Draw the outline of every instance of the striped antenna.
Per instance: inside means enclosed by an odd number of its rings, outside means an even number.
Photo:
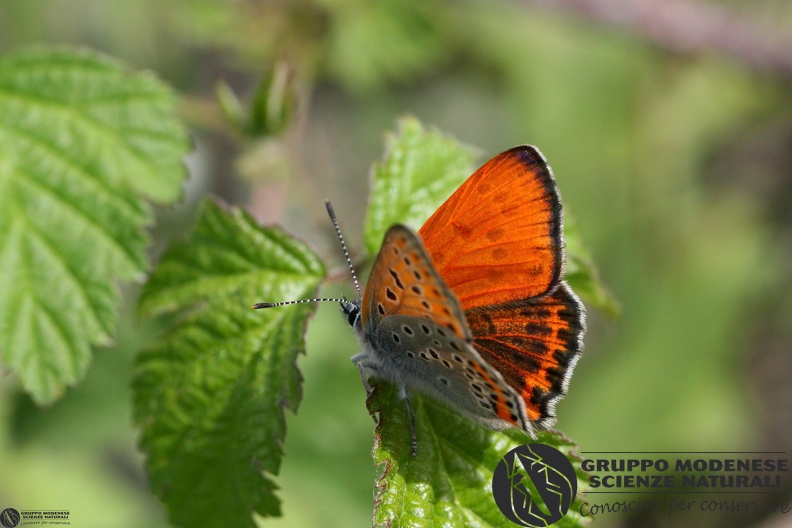
[[[362,299],[361,289],[344,240],[334,211],[330,200],[326,200],[326,207],[329,215],[334,227],[348,265],[358,295],[358,299]],[[253,309],[263,309],[289,305],[313,302],[337,302],[355,309],[359,308],[357,304],[344,298],[315,298],[271,303],[267,302],[260,302],[253,305]]]
[[[336,233],[340,243],[350,271],[359,299],[362,299],[361,289],[353,266],[338,222],[329,198],[326,202],[326,206],[328,213],[336,231]]]
[[[288,301],[272,303],[264,302],[257,303],[253,305],[253,309],[263,309],[295,304],[314,302],[339,302],[343,304],[354,306],[356,305],[352,302],[343,298],[316,298],[312,299],[307,299],[292,301]]]

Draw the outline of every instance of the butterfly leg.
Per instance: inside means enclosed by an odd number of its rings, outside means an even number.
[[[360,353],[351,358],[353,363],[357,366],[362,383],[366,392],[366,398],[368,399],[371,395],[373,390],[368,381],[368,374],[377,371],[377,365],[366,360],[369,356],[364,353]],[[378,419],[372,414],[372,418],[376,424]]]
[[[411,435],[411,452],[413,457],[417,457],[418,442],[417,444],[416,423],[415,418],[409,397],[406,385],[402,384],[399,387],[400,397],[404,399],[406,404],[408,413]]]

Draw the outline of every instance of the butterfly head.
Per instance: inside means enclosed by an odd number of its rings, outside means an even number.
[[[360,328],[361,324],[361,304],[359,300],[355,301],[343,301],[340,303],[342,312],[350,326],[354,328]]]

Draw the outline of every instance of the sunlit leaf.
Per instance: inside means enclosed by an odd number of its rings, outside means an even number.
[[[17,372],[23,385],[38,403],[49,403],[83,377],[91,358],[91,344],[108,344],[114,331],[118,299],[117,280],[138,278],[147,268],[145,249],[148,241],[144,228],[151,220],[151,211],[144,198],[166,205],[179,197],[185,172],[181,161],[189,147],[184,128],[173,118],[174,98],[170,90],[151,75],[131,72],[112,60],[87,51],[39,50],[0,58],[0,263],[0,347],[4,363]]]
[[[396,527],[414,526],[509,527],[515,526],[498,508],[492,497],[492,477],[499,460],[517,445],[537,442],[549,445],[564,453],[572,463],[578,477],[578,490],[587,480],[580,466],[581,460],[573,453],[577,446],[558,432],[540,432],[536,441],[520,431],[495,432],[475,424],[455,411],[429,398],[410,397],[416,417],[417,457],[412,456],[409,423],[405,403],[392,385],[381,383],[376,388],[368,403],[370,411],[379,417],[374,452],[375,462],[382,467],[383,472],[378,481],[375,503],[374,524]],[[553,526],[570,527],[584,526],[583,518],[580,514],[581,499],[577,498],[564,518]]]
[[[141,314],[146,317],[178,312],[179,323],[138,357],[134,383],[136,421],[142,426],[141,447],[147,455],[147,467],[153,489],[164,500],[173,522],[179,526],[254,526],[252,512],[262,516],[279,515],[280,509],[272,477],[279,472],[285,428],[284,407],[294,411],[299,403],[301,378],[294,362],[303,350],[303,336],[308,316],[315,310],[311,303],[259,311],[251,309],[253,302],[276,299],[297,299],[311,296],[324,275],[324,269],[311,250],[279,229],[262,227],[239,208],[228,211],[207,200],[190,239],[172,245],[142,293]]]

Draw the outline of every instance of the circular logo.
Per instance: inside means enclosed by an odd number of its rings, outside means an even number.
[[[8,528],[12,528],[17,526],[20,520],[20,515],[18,511],[12,508],[5,508],[0,514],[0,523],[3,527]]]
[[[498,464],[493,475],[492,486],[493,497],[501,512],[510,520],[520,526],[541,527],[550,525],[560,520],[570,508],[575,498],[577,489],[577,481],[573,466],[563,453],[552,447],[544,444],[534,443],[527,445],[522,445],[508,452]]]

